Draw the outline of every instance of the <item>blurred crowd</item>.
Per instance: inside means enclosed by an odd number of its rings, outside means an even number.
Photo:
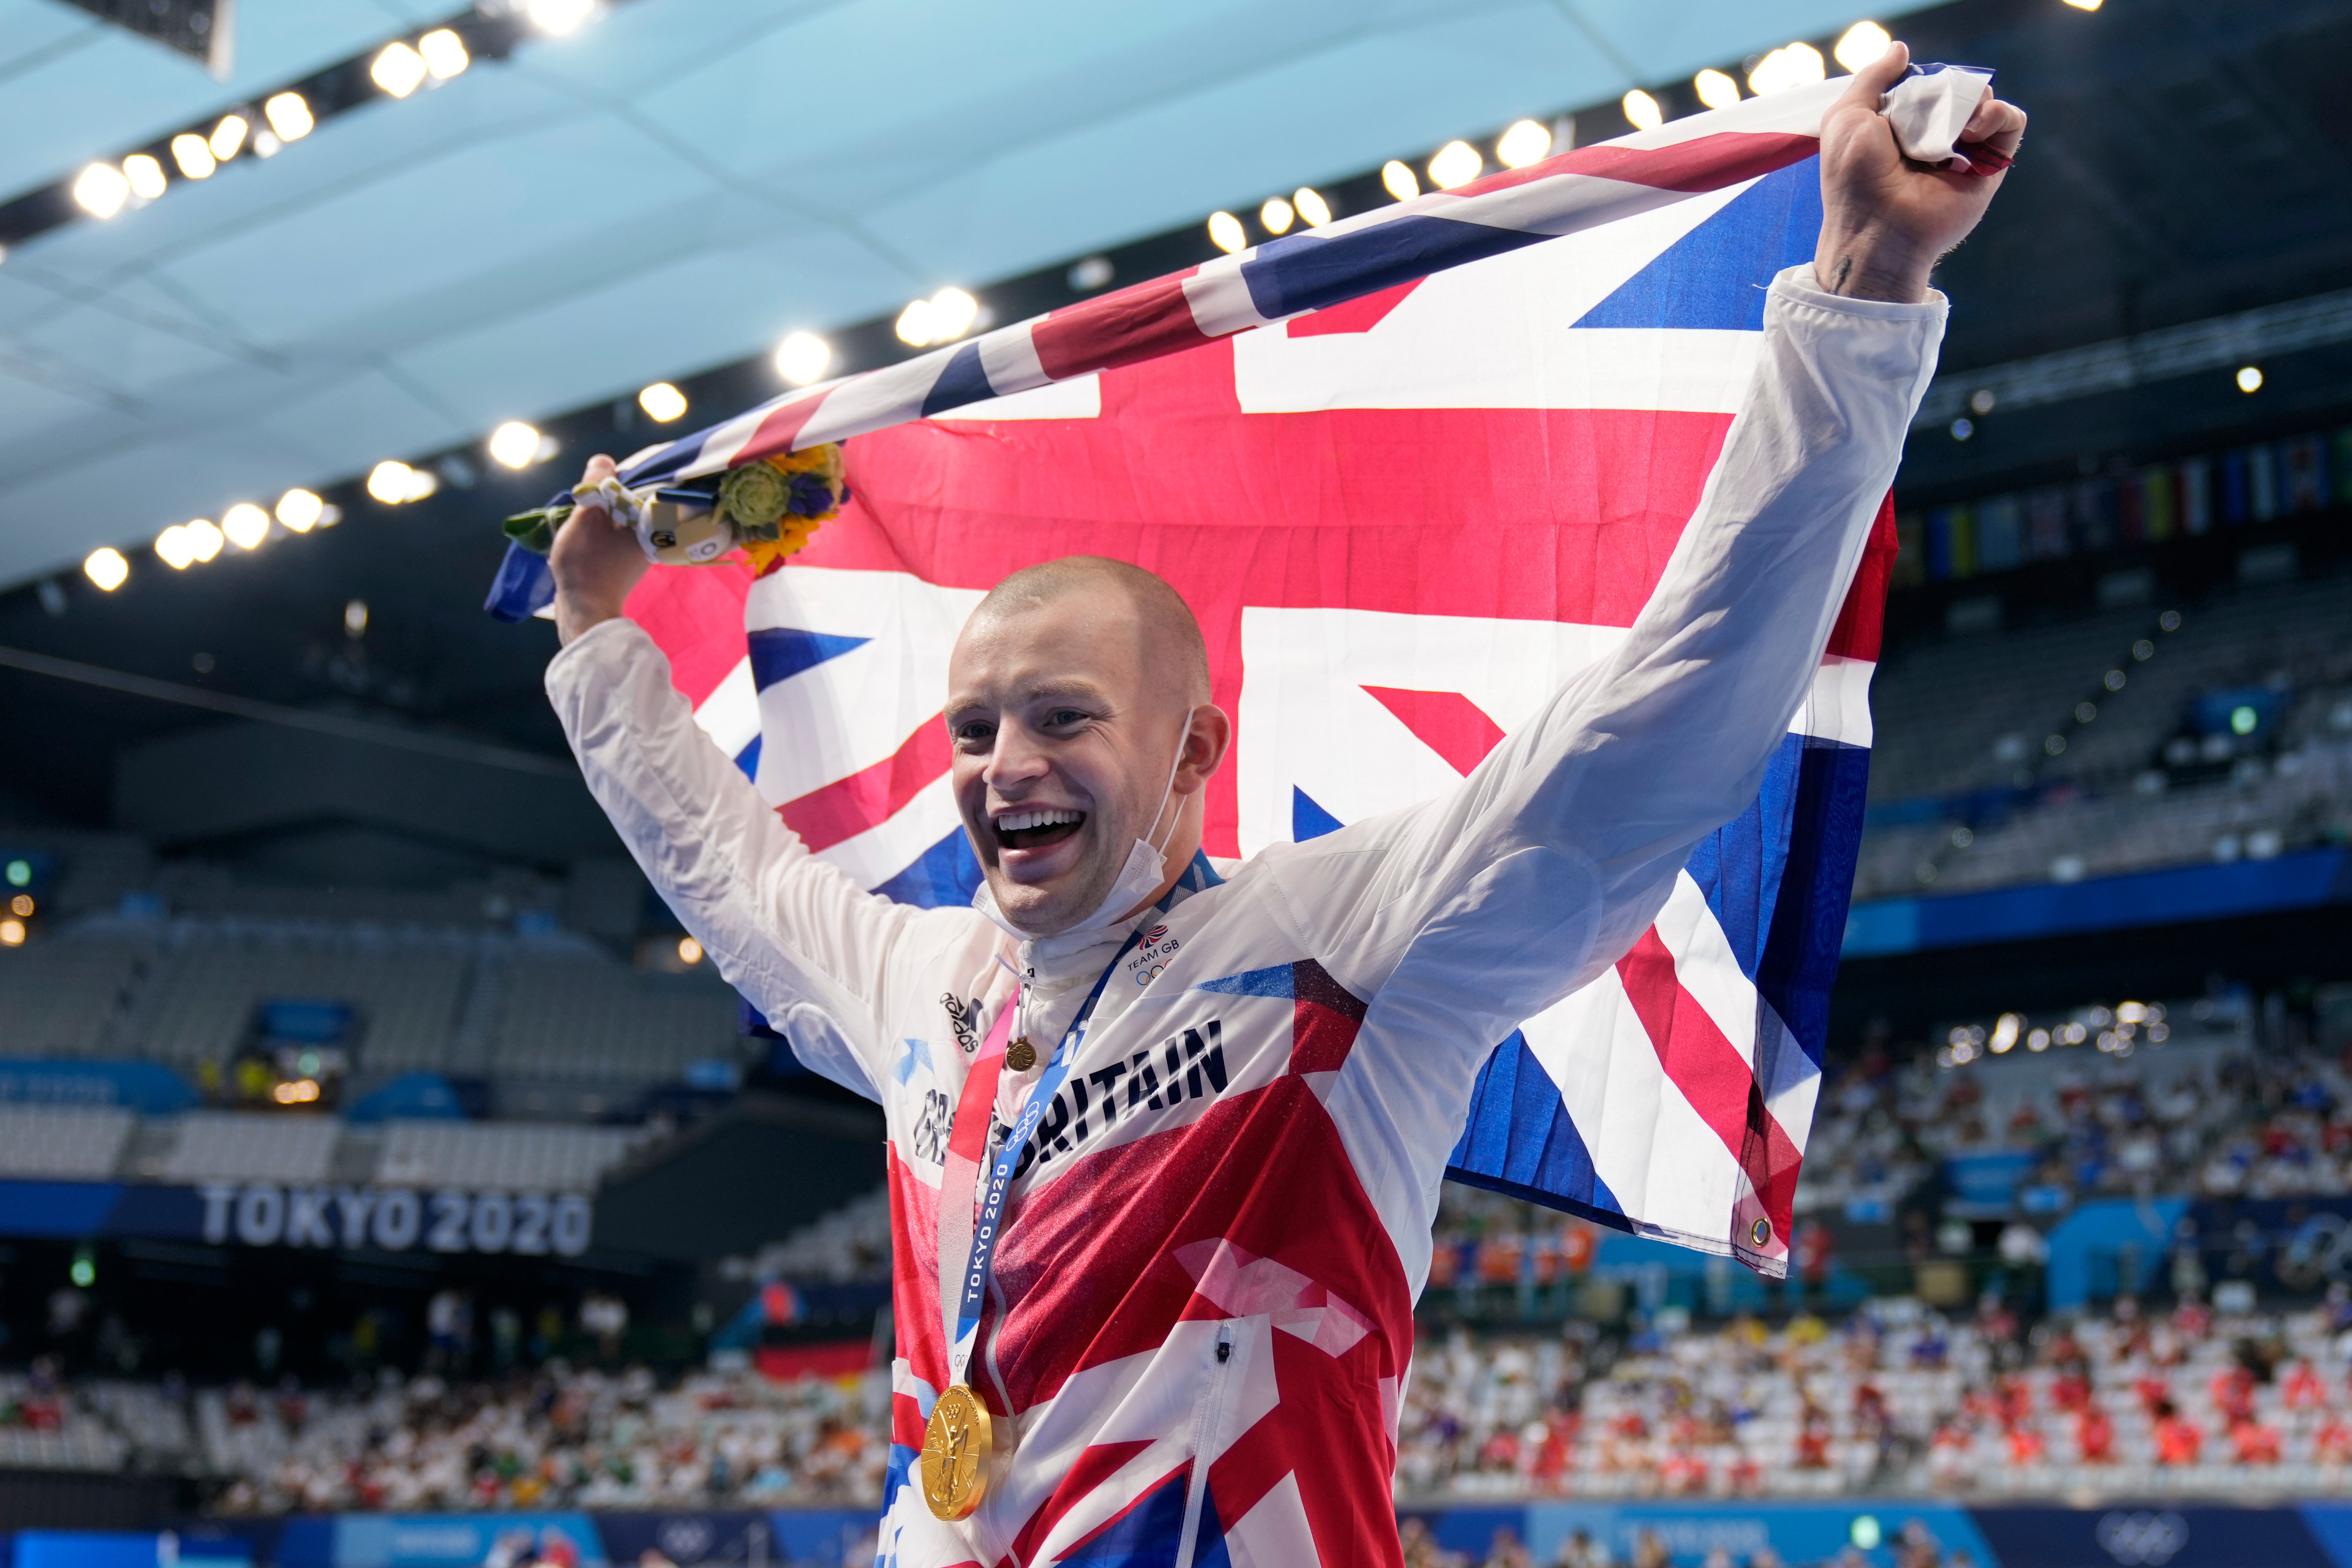
[[[2168,1011],[2161,1003],[2090,1005],[2037,1023],[2011,1014],[1990,1026],[1955,1026],[1947,1043],[1899,1064],[1883,1043],[1874,1043],[1825,1086],[1815,1117],[1796,1206],[1801,1214],[1834,1207],[1885,1215],[1948,1161],[1983,1155],[2027,1155],[2015,1180],[2025,1210],[2053,1215],[2089,1196],[2168,1194],[2262,1198],[2352,1194],[2352,1077],[2340,1052],[2313,1045],[2304,1020],[2283,1014],[2263,1019],[2243,993],[2210,996]]]
[[[1775,1327],[1744,1315],[1711,1330],[1642,1331],[1612,1342],[1580,1323],[1557,1335],[1453,1336],[1423,1343],[1403,1413],[1399,1493],[1409,1498],[1821,1496],[1906,1490],[2043,1495],[2079,1489],[2213,1494],[2342,1493],[2352,1486],[2352,1294],[2339,1285],[2321,1306],[2292,1314],[2220,1314],[2198,1300],[2158,1315],[2124,1300],[2108,1314],[2042,1322],[2027,1332],[2001,1303],[1989,1298],[1973,1318],[1948,1319],[1907,1300],[1877,1300],[1835,1325],[1807,1310]]]
[[[1483,1554],[1446,1550],[1421,1519],[1408,1514],[1400,1521],[1405,1568],[1673,1568],[1677,1556],[1655,1531],[1636,1531],[1622,1555],[1584,1529],[1571,1529],[1549,1558],[1538,1558],[1508,1527],[1496,1530]],[[1974,1568],[1974,1556],[1964,1549],[1948,1552],[1923,1521],[1906,1521],[1884,1544],[1891,1550],[1895,1568]],[[1824,1563],[1790,1563],[1767,1542],[1742,1556],[1719,1544],[1706,1551],[1700,1568],[1871,1568],[1874,1559],[1858,1547],[1849,1546]]]
[[[386,1372],[363,1391],[308,1392],[289,1384],[268,1394],[246,1385],[198,1394],[198,1425],[215,1473],[232,1478],[215,1504],[226,1514],[362,1510],[415,1510],[878,1505],[887,1459],[887,1378],[771,1380],[751,1370],[695,1373],[667,1387],[643,1367],[614,1374],[552,1363],[537,1373],[494,1384],[453,1384],[431,1373],[405,1379]]]
[[[2105,1312],[2022,1325],[1997,1298],[1948,1318],[1909,1299],[1877,1300],[1835,1321],[1805,1309],[1775,1322],[1745,1314],[1700,1328],[1672,1308],[1619,1335],[1573,1319],[1559,1331],[1475,1336],[1461,1328],[1421,1342],[1401,1415],[1398,1491],[1407,1505],[1525,1499],[1816,1498],[1854,1494],[2308,1496],[2352,1493],[2352,1289],[2338,1284],[2320,1304],[2290,1313],[2221,1312],[2195,1299],[2162,1311],[2123,1300]],[[614,1373],[555,1363],[496,1383],[383,1373],[340,1390],[69,1383],[45,1363],[0,1385],[0,1431],[40,1436],[78,1426],[121,1441],[112,1462],[152,1469],[170,1445],[215,1487],[219,1512],[877,1506],[887,1461],[888,1384],[880,1373],[774,1380],[748,1367],[698,1371],[667,1384],[641,1367]]]

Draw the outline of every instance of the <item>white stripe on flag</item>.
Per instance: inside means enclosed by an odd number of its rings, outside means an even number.
[[[739,662],[695,710],[695,721],[729,757],[736,757],[761,734],[761,713],[750,658],[746,657]]]
[[[1594,1163],[1595,1171],[1628,1216],[1640,1215],[1640,1223],[1722,1249],[1726,1217],[1745,1188],[1745,1177],[1730,1152],[1666,1077],[1656,1052],[1613,967],[1522,1027],[1527,1042],[1554,1084]]]
[[[1668,899],[1653,923],[1660,938],[1674,959],[1676,977],[1684,991],[1704,1010],[1753,1073],[1757,994],[1704,894],[1687,870],[1678,872]]]
[[[860,888],[873,889],[898,876],[949,835],[961,832],[961,821],[955,805],[950,774],[943,773],[916,794],[899,812],[877,826],[821,851],[817,858],[844,869]]]

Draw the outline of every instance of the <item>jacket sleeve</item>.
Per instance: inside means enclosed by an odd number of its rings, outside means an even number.
[[[1746,808],[1811,683],[1875,517],[1896,470],[1908,422],[1932,374],[1946,310],[1939,294],[1918,306],[1839,299],[1820,289],[1804,266],[1782,272],[1769,291],[1758,369],[1711,476],[1652,598],[1614,650],[1577,674],[1448,795],[1267,855],[1288,918],[1338,981],[1360,997],[1407,980],[1397,1003],[1444,1011],[1454,1024],[1481,1022],[1489,1042],[1576,989],[1622,957],[1656,916],[1696,843]]]
[[[642,869],[726,979],[756,1005],[810,1067],[856,1092],[880,1100],[888,1037],[885,1008],[895,978],[947,932],[929,929],[941,921],[970,921],[969,911],[919,911],[862,890],[840,869],[816,858],[694,722],[690,706],[672,684],[667,660],[647,634],[632,621],[616,619],[595,626],[558,653],[548,667],[545,684],[591,790]]]

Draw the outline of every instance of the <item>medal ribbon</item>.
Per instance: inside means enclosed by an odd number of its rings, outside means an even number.
[[[977,1341],[977,1329],[991,1281],[1005,1197],[1021,1152],[1068,1073],[1095,1008],[1115,968],[1140,939],[1139,926],[1108,964],[1069,1025],[988,1172],[984,1188],[976,1193],[994,1101],[1019,996],[1008,1001],[967,1074],[954,1114],[940,1189],[938,1253],[940,1299],[950,1352],[950,1384],[969,1385],[969,1369]]]

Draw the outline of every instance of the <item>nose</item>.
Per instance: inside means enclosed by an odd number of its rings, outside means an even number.
[[[1045,776],[1048,766],[1043,752],[1024,726],[1016,724],[1001,725],[982,769],[982,782],[993,792],[1003,796],[1016,794]]]

